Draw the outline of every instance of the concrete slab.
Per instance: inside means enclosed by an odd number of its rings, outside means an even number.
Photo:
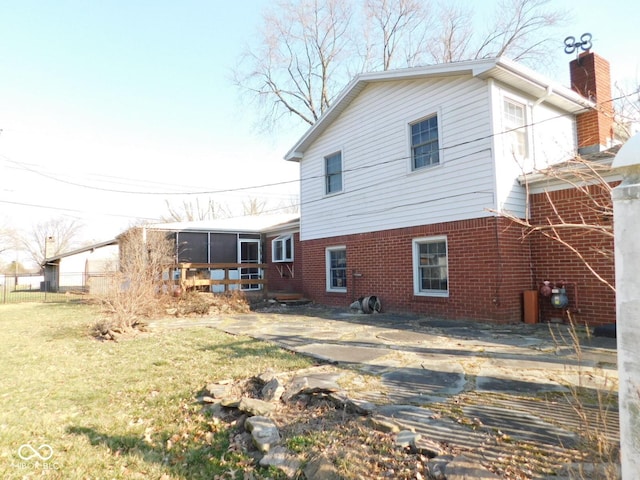
[[[461,392],[465,387],[466,383],[465,372],[459,364],[451,363],[446,371],[431,369],[432,368],[411,367],[397,368],[386,372],[381,375],[383,385],[388,388],[389,396],[397,401],[403,399],[407,400],[422,396],[453,395]]]
[[[332,361],[354,364],[361,363],[367,363],[373,361],[378,358],[388,354],[389,350],[385,348],[373,348],[343,345],[314,343],[307,345],[301,346],[295,349],[296,351],[314,356],[316,358]]]
[[[573,448],[577,445],[578,439],[577,435],[572,432],[549,423],[536,416],[520,411],[495,406],[483,405],[464,406],[462,410],[466,417],[479,419],[486,428],[497,429],[515,439],[566,448]]]
[[[484,432],[475,431],[465,426],[447,418],[441,418],[429,409],[410,405],[389,405],[380,407],[374,416],[396,423],[400,428],[413,431],[433,441],[446,443],[463,447],[476,448],[488,439],[490,435]]]

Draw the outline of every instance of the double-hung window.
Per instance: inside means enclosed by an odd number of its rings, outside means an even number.
[[[503,99],[503,118],[505,141],[508,155],[519,160],[527,157],[527,152],[526,110],[523,104],[511,100]]]
[[[446,237],[442,236],[436,237],[426,237],[413,240],[414,294],[428,296],[448,296],[449,289],[448,284],[448,264],[447,241]]]
[[[326,157],[325,158],[325,194],[331,194],[339,192],[343,190],[342,181],[342,152],[337,152]]]
[[[341,246],[339,247],[331,247],[326,249],[326,287],[328,291],[346,292],[347,286],[347,280],[346,247]]]
[[[438,118],[436,114],[430,117],[411,125],[412,170],[418,169],[439,164],[440,160],[438,128]]]
[[[294,258],[293,241],[293,237],[290,233],[286,235],[281,235],[276,238],[272,241],[272,256],[273,262],[292,262]]]

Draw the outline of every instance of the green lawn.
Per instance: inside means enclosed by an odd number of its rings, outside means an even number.
[[[251,463],[239,453],[227,453],[228,432],[203,414],[195,399],[198,392],[209,382],[226,378],[242,378],[261,373],[269,367],[279,370],[298,369],[309,365],[309,360],[269,345],[246,338],[230,336],[210,328],[196,328],[155,332],[117,342],[98,342],[87,334],[100,314],[93,306],[72,303],[0,305],[0,369],[0,478],[99,479],[125,478],[156,479],[213,479],[244,478],[242,466]],[[254,478],[273,477],[273,472],[257,471]],[[30,448],[39,452],[46,460],[37,459]]]

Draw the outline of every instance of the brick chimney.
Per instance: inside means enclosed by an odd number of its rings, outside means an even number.
[[[597,109],[578,115],[576,120],[577,128],[578,152],[584,154],[605,150],[612,145],[613,135],[613,108],[611,88],[610,65],[608,61],[589,51],[580,54],[578,58],[570,62],[570,73],[572,89],[591,101],[597,103]]]

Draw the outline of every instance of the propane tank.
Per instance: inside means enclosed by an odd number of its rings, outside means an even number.
[[[551,292],[551,302],[552,306],[559,309],[568,307],[569,301],[568,297],[564,288],[553,288]]]

